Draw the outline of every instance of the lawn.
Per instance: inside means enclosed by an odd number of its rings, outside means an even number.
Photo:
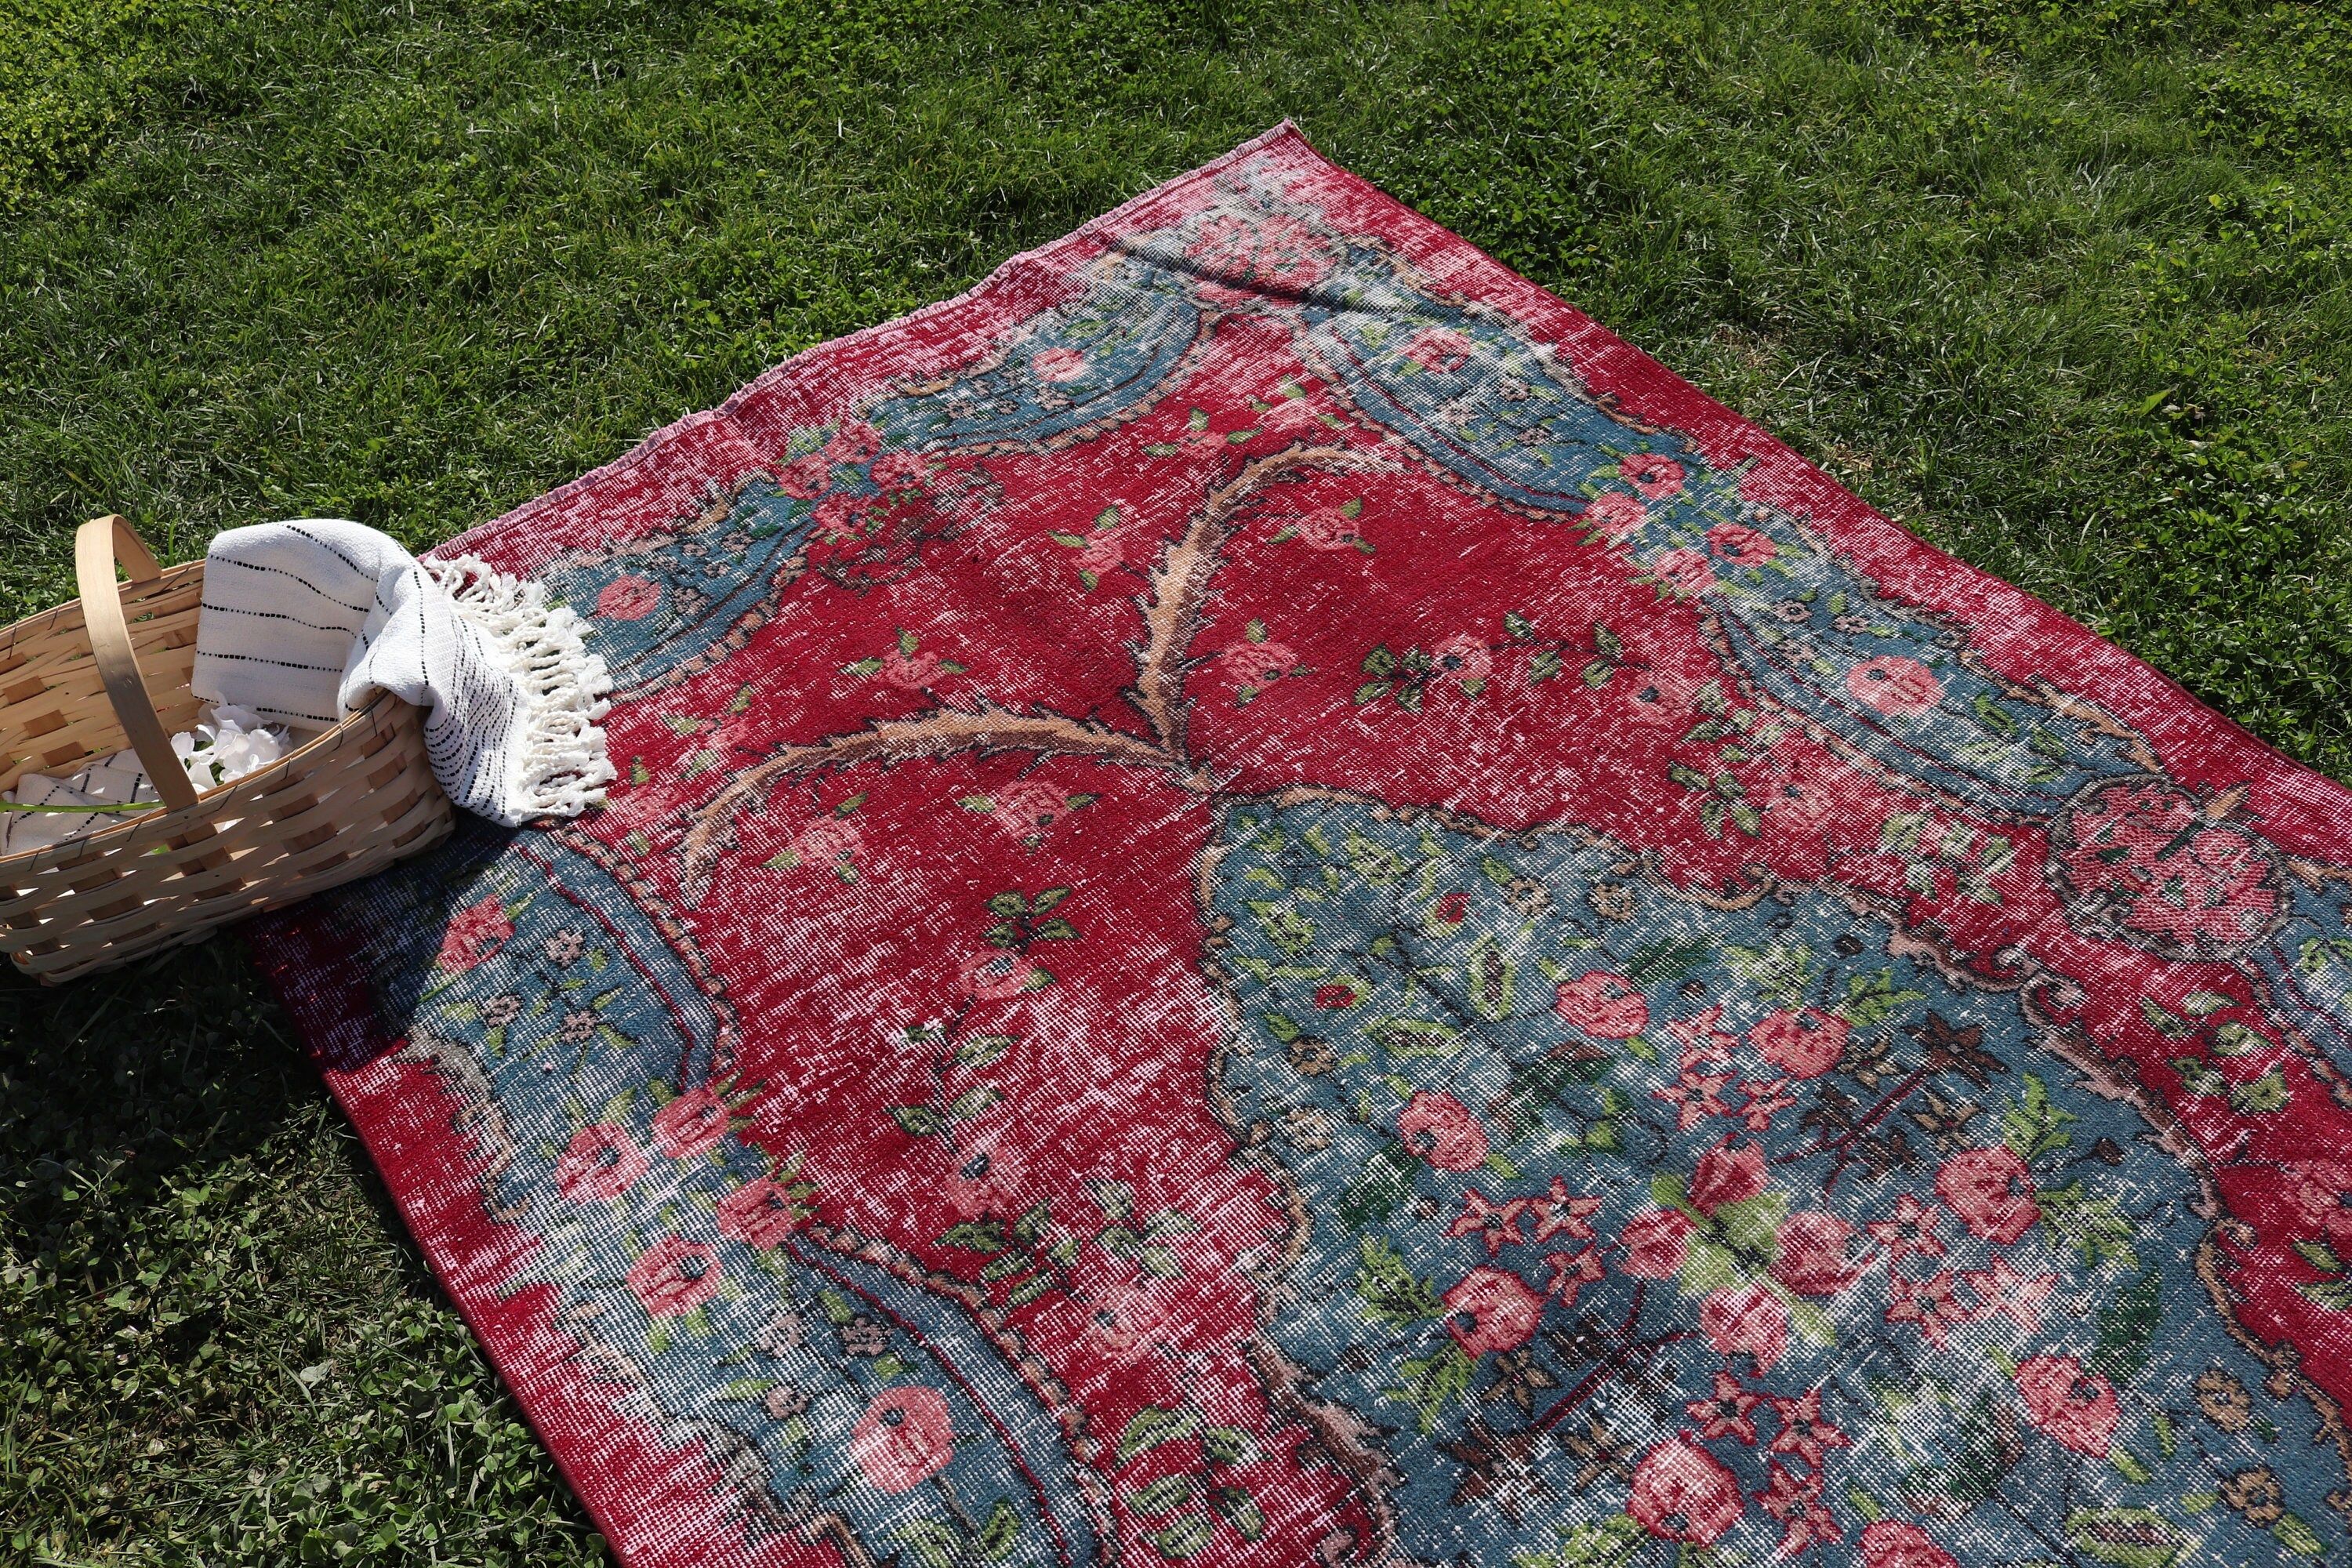
[[[68,531],[84,516],[121,510],[178,559],[223,526],[284,515],[344,514],[429,544],[603,461],[791,353],[961,289],[1000,262],[1288,115],[1332,155],[1571,300],[1821,462],[1884,512],[2121,642],[2296,758],[2352,780],[2352,24],[2339,6],[2201,0],[1462,0],[1451,5],[1199,0],[1065,6],[929,0],[0,0],[0,616],[16,616],[69,594]],[[590,1563],[603,1549],[404,1236],[347,1128],[228,937],[54,994],[0,981],[0,1563]]]

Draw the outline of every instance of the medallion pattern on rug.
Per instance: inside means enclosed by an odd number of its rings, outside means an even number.
[[[2179,1564],[2347,1561],[2352,1328],[2352,847],[2340,792],[2272,755],[2076,626],[1904,538],[1790,455],[1532,287],[1318,158],[1286,127],[1010,267],[974,294],[782,366],[708,420],[462,542],[589,615],[617,679],[612,805],[573,826],[461,835],[425,860],[265,923],[255,942],[431,1259],[625,1562],[656,1563],[1623,1564]]]

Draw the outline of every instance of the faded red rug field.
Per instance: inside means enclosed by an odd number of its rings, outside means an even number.
[[[1327,162],[1286,126],[1003,268],[971,294],[805,354],[612,466],[453,544],[545,579],[587,616],[619,677],[612,805],[574,826],[465,835],[441,853],[257,929],[257,946],[426,1252],[586,1504],[627,1563],[1698,1565],[2210,1564],[2352,1562],[2342,1401],[2352,1393],[2352,801],[2046,607],[1916,542],[1761,433],[1544,292]]]

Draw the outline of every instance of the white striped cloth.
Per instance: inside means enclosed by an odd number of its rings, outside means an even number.
[[[83,806],[104,807],[159,800],[158,795],[134,752],[126,750],[96,761],[69,777],[58,778],[38,773],[26,773],[1,797],[12,809],[0,809],[0,855],[12,855],[47,847],[122,823],[132,814],[109,810],[79,811],[67,808]]]
[[[306,520],[228,530],[215,537],[208,552],[192,683],[194,695],[303,730],[325,728],[382,688],[425,710],[424,731],[435,775],[456,805],[510,826],[544,816],[573,816],[602,801],[614,773],[600,727],[611,683],[602,658],[585,652],[586,624],[568,607],[548,605],[541,586],[493,572],[474,557],[420,563],[387,535],[348,521]]]

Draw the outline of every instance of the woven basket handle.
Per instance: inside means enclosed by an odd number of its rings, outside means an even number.
[[[137,665],[114,574],[119,559],[132,584],[150,582],[161,574],[157,562],[123,518],[110,515],[83,523],[76,540],[76,574],[88,637],[114,712],[164,807],[173,811],[195,805],[198,795],[171,745]]]

